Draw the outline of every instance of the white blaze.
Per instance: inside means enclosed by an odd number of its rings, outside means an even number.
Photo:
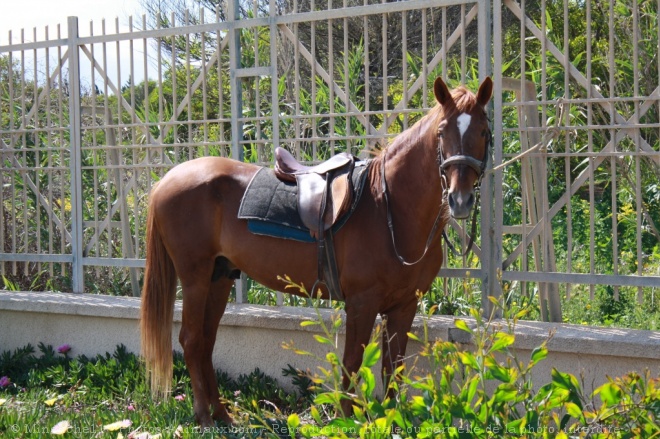
[[[457,119],[457,123],[458,127],[461,137],[461,141],[470,124],[471,120],[471,115],[464,113],[462,113]]]

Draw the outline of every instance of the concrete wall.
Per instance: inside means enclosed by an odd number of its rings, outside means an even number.
[[[66,343],[73,347],[71,354],[92,356],[100,353],[111,352],[122,342],[132,352],[139,353],[139,299],[121,297],[48,293],[0,292],[0,351],[12,350],[30,343],[35,346],[40,342],[56,347]],[[589,391],[606,381],[606,377],[620,376],[631,371],[642,372],[648,368],[654,376],[660,376],[660,332],[617,329],[533,322],[519,322],[516,328],[515,350],[520,359],[526,361],[532,350],[546,340],[551,331],[555,333],[548,344],[549,356],[535,368],[534,383],[538,385],[548,384],[552,368],[571,373],[582,379],[585,391]],[[267,374],[281,381],[285,387],[291,388],[289,378],[283,377],[280,371],[289,364],[304,370],[315,370],[322,363],[312,356],[303,356],[282,348],[282,342],[293,342],[296,348],[310,351],[323,358],[330,348],[315,341],[312,334],[320,333],[317,326],[300,327],[302,321],[316,318],[316,311],[308,308],[274,307],[229,304],[219,329],[214,356],[214,364],[234,377],[252,371],[257,367]],[[454,327],[454,317],[435,316],[427,320],[430,338],[454,341],[470,347],[469,334]],[[174,320],[173,347],[179,351],[178,335],[181,319],[181,303],[177,301]],[[413,327],[413,332],[421,333],[422,319],[417,318]],[[413,356],[420,346],[410,342],[408,355]],[[321,315],[328,324],[332,311],[322,310]],[[338,346],[343,347],[343,329],[339,329]],[[469,319],[465,319],[470,326],[475,324]]]

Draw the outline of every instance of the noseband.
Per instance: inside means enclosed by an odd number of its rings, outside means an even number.
[[[474,189],[476,193],[475,201],[473,205],[472,224],[471,230],[467,247],[464,252],[458,252],[450,241],[445,229],[443,235],[449,249],[457,256],[462,257],[468,254],[473,246],[474,238],[476,234],[476,227],[477,205],[479,204],[481,183],[488,163],[492,141],[492,132],[488,128],[488,137],[483,159],[479,160],[469,155],[464,154],[462,141],[459,154],[453,155],[446,159],[444,157],[442,125],[439,125],[437,134],[438,140],[438,160],[441,179],[443,183],[443,200],[447,199],[448,195],[447,176],[447,169],[452,166],[467,166],[473,169],[477,173],[478,177],[474,185]]]
[[[461,143],[460,153],[445,159],[444,155],[442,125],[438,129],[437,137],[438,139],[438,159],[441,176],[446,176],[446,170],[451,166],[468,166],[474,170],[478,175],[478,179],[475,185],[478,188],[485,172],[489,159],[492,142],[492,132],[488,129],[488,138],[483,159],[479,160],[469,155],[463,154],[463,144]]]

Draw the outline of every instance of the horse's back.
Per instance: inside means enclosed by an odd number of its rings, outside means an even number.
[[[152,196],[156,197],[177,196],[185,193],[223,184],[233,184],[246,186],[258,168],[257,166],[221,157],[203,157],[181,163],[170,170],[155,187]]]

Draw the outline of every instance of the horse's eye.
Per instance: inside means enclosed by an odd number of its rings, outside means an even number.
[[[485,128],[481,133],[482,137],[486,137],[488,136],[488,132]]]

